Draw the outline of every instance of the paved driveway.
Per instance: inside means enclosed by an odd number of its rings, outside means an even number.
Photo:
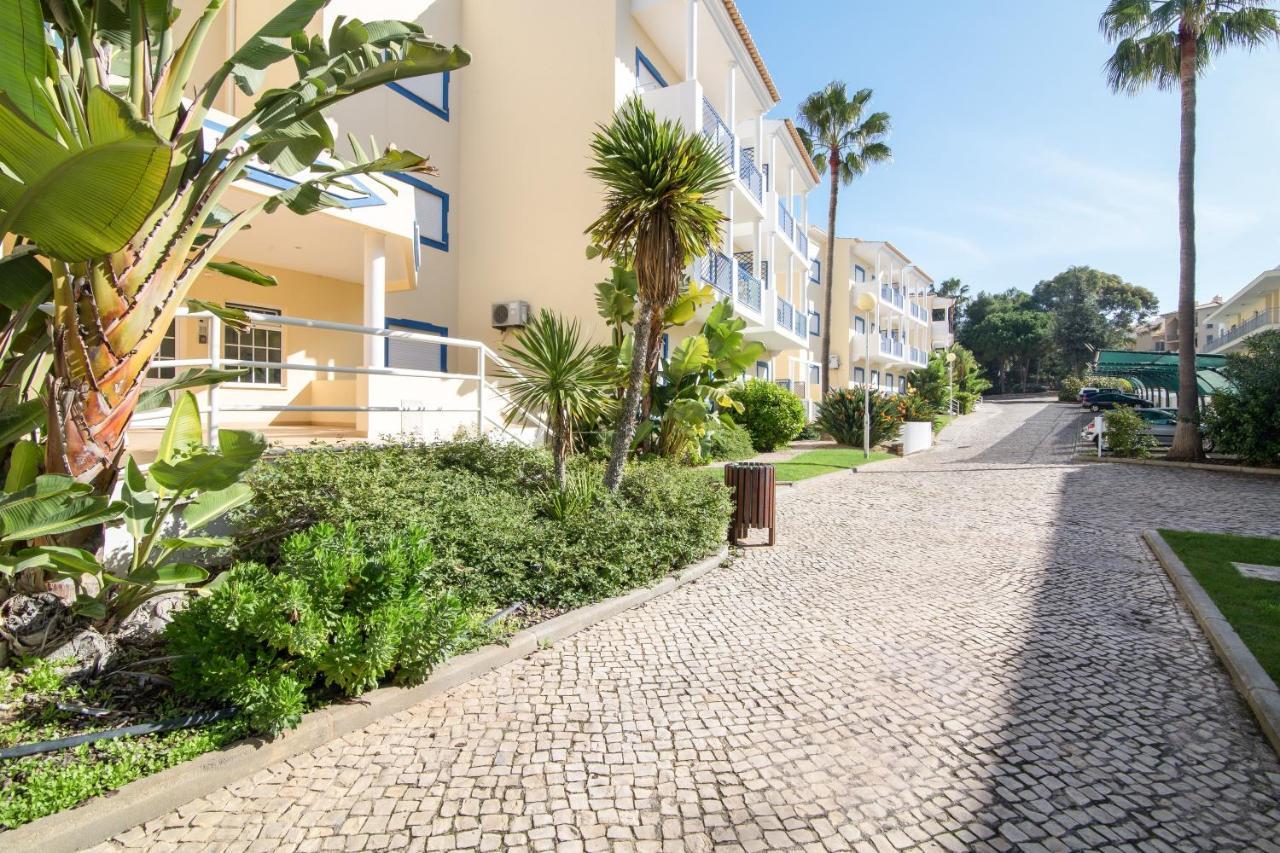
[[[807,482],[783,493],[779,547],[749,551],[736,565],[360,733],[266,771],[120,838],[109,848],[315,850],[406,849],[549,850],[1280,849],[1280,767],[1196,626],[1139,540],[1140,529],[1157,525],[1279,533],[1280,489],[1275,482],[1213,474],[1069,462],[1075,409],[1043,402],[994,403],[949,428],[935,453]]]

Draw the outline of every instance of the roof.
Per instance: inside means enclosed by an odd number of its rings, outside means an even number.
[[[1174,392],[1178,390],[1179,353],[1165,352],[1139,352],[1124,350],[1101,350],[1096,356],[1093,371],[1096,375],[1115,376],[1128,379],[1142,387],[1158,388]],[[1226,356],[1196,354],[1197,386],[1201,394],[1208,395],[1232,384],[1221,372],[1226,362]]]
[[[821,176],[806,147],[796,127],[790,118],[786,118],[784,123],[790,135],[801,154],[804,162],[815,183],[820,182]]]
[[[723,5],[739,34],[754,64],[775,104],[781,101],[780,95],[734,0],[723,0]]]

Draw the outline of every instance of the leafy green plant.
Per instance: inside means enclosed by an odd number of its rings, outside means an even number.
[[[736,423],[721,423],[720,427],[711,432],[703,442],[702,451],[703,458],[709,461],[734,461],[748,459],[756,454],[750,432]]]
[[[476,620],[453,593],[439,586],[431,571],[432,553],[420,531],[412,530],[366,552],[355,527],[322,525],[290,538],[282,548],[279,562],[270,569],[258,563],[237,563],[210,593],[176,615],[166,634],[171,652],[178,656],[173,675],[178,690],[196,699],[237,706],[252,730],[273,733],[297,724],[303,712],[319,698],[331,694],[357,696],[389,678],[400,684],[420,684],[454,644],[464,637]]]
[[[646,377],[654,365],[651,356],[659,341],[663,314],[679,296],[686,266],[719,240],[722,214],[710,201],[730,183],[724,154],[712,140],[671,120],[661,121],[637,98],[631,98],[617,110],[611,122],[594,133],[592,144],[593,162],[587,171],[605,187],[603,212],[587,229],[593,245],[589,253],[608,257],[617,265],[634,270],[637,277],[637,303],[630,369],[604,482],[610,490],[617,490],[631,448]]]
[[[575,429],[578,424],[598,422],[612,411],[614,400],[610,395],[617,383],[614,357],[608,347],[595,347],[583,344],[579,322],[566,320],[544,308],[530,324],[517,332],[514,341],[504,346],[504,353],[515,369],[506,373],[506,389],[511,402],[507,412],[508,421],[530,411],[546,413],[550,429],[550,440],[556,479],[562,488],[565,484],[568,456],[573,446]]]
[[[1082,377],[1070,376],[1063,379],[1059,385],[1059,401],[1066,402],[1078,402],[1080,391],[1085,387],[1093,387],[1102,390],[1116,390],[1128,393],[1133,391],[1133,384],[1128,380],[1121,377],[1086,375]]]
[[[933,404],[912,388],[907,394],[899,395],[897,399],[900,416],[903,421],[914,422],[932,422],[937,410]]]
[[[1268,331],[1246,338],[1242,350],[1228,355],[1222,373],[1232,384],[1213,394],[1211,406],[1206,411],[1206,432],[1216,451],[1236,455],[1253,464],[1273,465],[1280,464],[1280,390],[1280,331]]]
[[[902,414],[896,399],[876,391],[859,387],[850,389],[835,389],[820,404],[817,421],[819,427],[841,444],[853,447],[861,447],[864,441],[864,407],[868,404],[864,395],[870,394],[870,443],[873,447],[891,441],[897,437],[902,421]]]
[[[131,541],[129,564],[124,570],[106,566],[94,552],[72,545],[36,545],[15,554],[20,568],[38,567],[55,577],[66,577],[74,582],[79,593],[72,611],[110,629],[150,598],[201,583],[209,572],[183,558],[184,552],[230,545],[230,539],[198,535],[203,528],[249,500],[252,491],[240,480],[258,462],[267,444],[257,432],[220,430],[218,450],[204,448],[199,410],[193,393],[185,391],[174,407],[158,448],[157,458],[145,475],[131,458],[121,492],[122,500],[108,505],[103,498],[88,494],[90,487],[59,475],[42,475],[27,493],[33,499],[22,505],[46,519],[43,536],[66,529],[71,519],[77,527],[121,519]],[[28,527],[13,533],[32,540],[36,531]],[[52,519],[64,519],[62,524],[49,525]],[[86,577],[95,582],[86,588]]]
[[[1148,433],[1148,423],[1131,408],[1126,406],[1119,406],[1107,411],[1104,415],[1104,433],[1106,443],[1112,454],[1121,458],[1146,458],[1157,444],[1156,438]]]
[[[755,450],[762,452],[768,452],[785,445],[796,437],[806,425],[806,416],[803,403],[794,393],[771,382],[754,378],[747,381],[737,396],[744,410],[735,417],[736,421],[750,432]]]
[[[0,264],[0,292],[16,289],[41,268],[54,305],[50,337],[25,350],[17,396],[29,395],[36,374],[47,370],[48,431],[44,470],[93,484],[104,494],[114,482],[128,427],[141,395],[146,369],[194,282],[206,268],[262,286],[275,279],[242,265],[216,260],[229,242],[258,216],[284,207],[304,215],[338,204],[345,182],[354,176],[394,173],[432,174],[426,158],[391,147],[368,153],[351,140],[349,163],[334,162],[339,148],[324,113],[347,99],[391,82],[461,68],[471,59],[464,50],[430,41],[416,23],[337,18],[328,39],[307,32],[326,0],[292,0],[203,80],[194,79],[207,40],[219,32],[226,0],[206,0],[190,25],[179,27],[174,2],[6,0],[0,7],[4,62],[0,62],[0,185],[0,233],[17,235],[16,262]],[[264,165],[296,181],[234,212],[225,205],[232,186],[251,167]],[[204,122],[217,99],[232,84],[248,95],[259,95],[216,141],[209,142]],[[269,67],[292,60],[298,80],[261,92]]]
[[[963,393],[975,399],[992,386],[984,376],[972,352],[957,343],[949,348],[931,351],[926,367],[911,372],[908,376],[909,386],[939,411],[946,411],[951,400]],[[949,364],[946,359],[947,354],[955,354],[955,361]]]

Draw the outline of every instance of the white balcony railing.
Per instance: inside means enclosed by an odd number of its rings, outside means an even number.
[[[1280,308],[1261,311],[1251,318],[1241,323],[1222,334],[1212,345],[1211,349],[1219,350],[1259,329],[1273,325],[1280,325]]]

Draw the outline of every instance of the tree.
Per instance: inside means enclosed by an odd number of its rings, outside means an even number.
[[[722,213],[707,201],[728,186],[731,179],[723,152],[705,136],[688,132],[672,121],[661,121],[636,98],[631,98],[617,111],[612,122],[592,135],[594,161],[587,171],[606,187],[604,210],[586,231],[593,242],[592,254],[603,254],[637,273],[637,303],[633,350],[628,380],[605,478],[607,488],[617,491],[634,434],[651,350],[660,334],[665,309],[679,296],[686,266],[718,241]]]
[[[1221,374],[1231,383],[1214,393],[1206,424],[1207,432],[1214,442],[1216,451],[1238,455],[1250,464],[1280,465],[1280,372],[1280,331],[1267,331],[1246,338],[1242,349],[1228,355]]]
[[[1059,364],[1072,374],[1081,375],[1098,350],[1119,346],[1135,325],[1158,311],[1158,299],[1150,290],[1124,281],[1120,276],[1084,266],[1073,266],[1049,280],[1040,282],[1032,291],[1031,307],[1052,315],[1054,351]]]
[[[504,353],[517,369],[506,376],[511,404],[508,409],[508,418],[518,417],[523,411],[542,411],[547,413],[551,447],[557,483],[563,488],[567,472],[567,458],[573,443],[574,430],[582,423],[593,423],[606,415],[612,408],[614,401],[611,395],[616,383],[615,359],[609,347],[590,347],[582,342],[579,322],[569,322],[544,308],[529,325],[518,331],[514,340],[504,346]]]
[[[863,116],[873,93],[871,89],[862,89],[849,98],[844,82],[833,81],[821,90],[808,96],[799,107],[798,122],[801,139],[819,172],[827,172],[831,181],[828,206],[826,256],[823,267],[826,275],[823,316],[830,317],[832,312],[835,233],[840,185],[848,186],[873,164],[887,162],[892,159],[891,149],[884,140],[891,129],[891,118],[885,111]],[[831,323],[823,323],[821,364],[829,365],[831,354]],[[823,397],[830,391],[829,370],[821,371]]]
[[[954,316],[957,320],[962,316],[965,306],[969,301],[970,288],[962,283],[959,278],[953,277],[931,286],[931,291],[933,295],[954,300]]]
[[[203,81],[191,80],[202,48],[217,23],[226,0],[209,0],[184,39],[177,39],[174,0],[5,0],[0,12],[0,233],[17,235],[18,245],[0,266],[0,289],[8,290],[38,262],[47,272],[53,305],[44,468],[109,491],[119,469],[126,431],[138,403],[147,367],[193,282],[207,268],[257,284],[274,284],[270,277],[237,264],[217,263],[215,256],[258,215],[284,207],[303,215],[339,203],[332,191],[350,176],[393,172],[432,174],[426,158],[391,147],[367,154],[353,144],[354,163],[316,167],[318,157],[337,148],[324,112],[347,98],[396,80],[458,69],[471,60],[464,50],[435,43],[414,23],[338,18],[328,40],[306,36],[306,27],[327,0],[293,0]],[[258,93],[270,65],[293,59],[300,78],[289,86],[263,91],[253,106],[206,149],[203,121],[224,86],[234,84],[248,95]],[[295,179],[297,184],[233,213],[220,203],[251,162],[264,164]]]
[[[1007,376],[1010,369],[1016,367],[1021,374],[1024,392],[1031,365],[1044,355],[1051,343],[1052,318],[1040,311],[1019,308],[991,313],[968,329],[967,341],[975,348],[975,352],[995,364],[1001,392],[1007,391]]]
[[[1195,460],[1202,456],[1196,376],[1196,354],[1191,332],[1195,327],[1196,263],[1194,187],[1198,76],[1208,68],[1214,56],[1231,47],[1255,48],[1280,38],[1280,16],[1262,0],[1110,0],[1099,22],[1105,36],[1116,43],[1116,51],[1107,63],[1107,80],[1113,90],[1133,95],[1150,85],[1166,90],[1180,88],[1180,139],[1178,189],[1180,260],[1178,316],[1184,339],[1179,348],[1178,424],[1168,459]]]

